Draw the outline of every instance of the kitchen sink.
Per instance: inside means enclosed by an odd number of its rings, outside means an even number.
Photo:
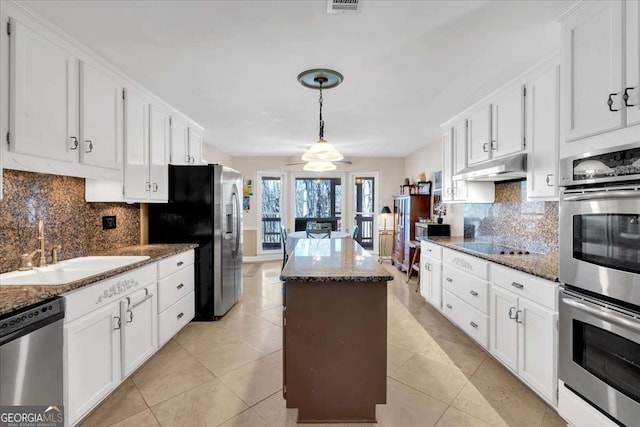
[[[43,285],[47,286],[56,285],[62,285],[111,270],[149,259],[149,256],[88,256],[75,258],[63,261],[56,264],[27,271],[16,271],[0,274],[0,285],[17,285]]]

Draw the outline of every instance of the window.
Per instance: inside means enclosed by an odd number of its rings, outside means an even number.
[[[281,210],[282,202],[282,176],[269,175],[265,174],[260,177],[261,219],[261,247],[262,251],[280,250],[282,246],[280,231],[280,227],[282,222]]]
[[[374,223],[375,201],[375,177],[369,176],[356,176],[354,180],[355,186],[353,194],[354,196],[354,211],[355,223],[358,227],[358,232],[355,238],[361,245],[365,249],[374,249]]]
[[[295,196],[294,200],[295,206],[295,230],[300,231],[306,229],[306,223],[310,220],[325,222],[331,222],[333,230],[339,230],[341,226],[340,222],[341,218],[341,209],[342,187],[340,178],[305,178],[301,177],[295,179],[295,185],[294,190]]]

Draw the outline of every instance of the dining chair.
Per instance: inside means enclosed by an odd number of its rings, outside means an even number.
[[[307,238],[313,238],[317,239],[322,238],[330,238],[331,234],[331,229],[329,228],[320,228],[318,229],[308,229],[306,230]]]
[[[353,227],[352,239],[357,239],[359,229],[359,225],[357,224]]]

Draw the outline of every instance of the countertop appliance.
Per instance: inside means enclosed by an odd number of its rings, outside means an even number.
[[[241,203],[242,179],[240,173],[221,164],[184,166],[169,165],[169,204],[151,204],[148,209],[149,225],[149,243],[195,243],[199,245],[195,250],[195,320],[214,320],[222,316],[238,301],[243,289],[242,268],[243,247],[242,240],[242,212]]]
[[[63,298],[57,298],[43,303],[36,304],[4,316],[0,320],[0,405],[5,406],[35,405],[44,406],[61,406],[63,402],[63,329],[64,307]]]
[[[559,274],[562,288],[559,309],[559,377],[567,389],[619,424],[626,425],[637,425],[640,418],[640,144],[635,144],[560,160],[561,181],[565,187],[560,197],[560,269]]]
[[[435,236],[450,236],[450,224],[444,224],[421,222],[415,222],[415,238],[419,240],[424,237]]]

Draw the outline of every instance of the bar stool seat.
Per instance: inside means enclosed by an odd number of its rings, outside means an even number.
[[[417,282],[416,293],[419,289],[420,281],[420,250],[421,246],[420,241],[410,240],[408,244],[409,248],[414,249],[414,253],[409,267],[407,270],[407,278],[406,282],[408,283],[410,281],[413,271],[415,271],[418,273]]]

